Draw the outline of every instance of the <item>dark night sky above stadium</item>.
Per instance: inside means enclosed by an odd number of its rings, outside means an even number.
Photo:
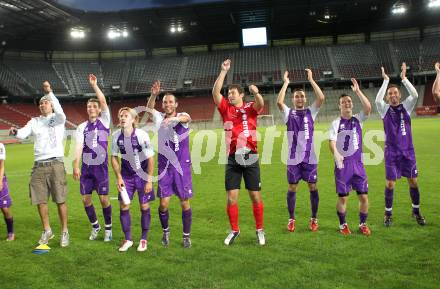
[[[89,11],[95,11],[104,12],[125,10],[136,9],[141,9],[158,7],[175,6],[194,4],[204,3],[211,2],[224,2],[217,0],[104,0],[58,0],[57,2],[63,5],[82,10]]]

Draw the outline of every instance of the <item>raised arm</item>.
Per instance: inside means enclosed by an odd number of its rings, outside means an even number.
[[[54,94],[48,81],[44,81],[46,82],[43,82],[43,90],[45,94],[46,97],[51,101],[55,115],[55,120],[56,124],[64,124],[66,120],[66,116],[61,106],[59,101]]]
[[[287,70],[284,72],[283,79],[283,85],[280,90],[277,99],[277,103],[278,109],[282,112],[284,111],[284,107],[285,105],[284,101],[286,92],[289,84],[290,82],[289,76],[289,72]]]
[[[372,109],[371,104],[368,99],[363,93],[360,89],[359,85],[355,78],[351,78],[352,84],[351,89],[356,93],[359,98],[363,108],[363,112],[367,118],[370,114]]]
[[[98,100],[99,100],[100,104],[101,110],[106,111],[108,111],[108,107],[105,96],[99,87],[97,83],[97,78],[95,75],[91,74],[89,74],[88,79],[89,79],[89,83],[94,91]]]
[[[408,112],[410,115],[417,102],[418,97],[418,93],[414,86],[409,81],[406,76],[407,67],[405,62],[403,62],[401,68],[401,72],[400,77],[401,75],[402,82],[406,89],[409,95],[402,103],[404,107]]]
[[[314,80],[312,71],[309,69],[305,69],[307,73],[307,77],[314,91],[315,97],[316,95],[315,104],[316,108],[320,108],[323,103],[325,99],[325,97],[322,91],[318,85]]]
[[[222,63],[221,67],[221,71],[214,85],[212,92],[214,103],[218,106],[219,106],[223,97],[221,93],[221,92],[226,75],[230,68],[231,64],[231,60],[227,59]]]
[[[150,114],[152,114],[153,113],[155,109],[154,109],[157,96],[159,95],[161,87],[160,81],[155,81],[152,86],[150,90],[150,96],[147,103],[147,108],[149,109],[146,111]]]
[[[381,70],[383,79],[383,83],[377,94],[375,101],[376,105],[381,104],[385,104],[384,97],[386,93],[387,88],[389,83],[389,77],[386,73],[384,67],[381,67]]]
[[[437,73],[436,78],[433,84],[432,91],[433,97],[434,95],[434,99],[438,104],[440,101],[440,63],[438,62],[435,63],[435,67],[436,73]]]
[[[258,113],[263,109],[264,105],[264,100],[262,96],[259,92],[258,87],[254,85],[250,85],[249,88],[250,93],[254,96],[254,102],[253,106],[254,110],[258,112]]]

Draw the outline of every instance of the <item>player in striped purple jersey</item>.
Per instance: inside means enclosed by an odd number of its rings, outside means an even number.
[[[192,220],[192,210],[190,204],[190,200],[193,196],[192,186],[191,163],[189,140],[189,123],[191,120],[190,115],[184,112],[177,113],[178,102],[174,94],[166,93],[163,98],[162,103],[163,114],[154,109],[156,99],[160,91],[160,82],[156,81],[152,86],[151,93],[147,106],[151,115],[158,134],[158,185],[157,194],[160,199],[160,205],[158,209],[159,217],[163,232],[162,243],[165,247],[169,245],[170,230],[169,225],[169,211],[168,209],[171,196],[175,195],[179,198],[182,211],[183,239],[182,243],[184,248],[191,248],[191,241],[190,236]]]
[[[77,146],[76,153],[76,157],[73,163],[73,178],[80,181],[80,191],[87,216],[92,226],[92,229],[88,240],[95,240],[101,230],[92,201],[92,193],[95,189],[99,197],[104,217],[105,227],[104,242],[112,241],[112,208],[109,200],[108,157],[107,149],[110,130],[110,113],[104,95],[98,86],[96,76],[90,73],[89,78],[89,82],[96,94],[97,99],[93,98],[88,100],[87,105],[87,112],[90,119],[82,123],[78,126],[76,134],[76,140]],[[80,161],[82,161],[81,171],[79,168]]]
[[[418,96],[417,90],[413,86],[406,77],[406,65],[404,62],[401,67],[401,72],[400,76],[403,84],[410,95],[401,103],[401,92],[397,85],[389,85],[389,78],[382,66],[382,75],[384,79],[383,83],[376,97],[376,106],[380,115],[383,120],[385,135],[385,166],[386,176],[384,225],[388,228],[392,223],[392,210],[395,181],[403,176],[407,178],[412,205],[412,214],[419,225],[425,225],[425,219],[420,212],[420,196],[417,179],[418,173],[416,165],[416,161],[415,152],[412,139],[411,122],[411,114],[417,102]],[[383,100],[384,96],[386,96],[387,103]]]
[[[122,107],[118,113],[120,129],[113,133],[111,150],[112,158],[112,166],[116,176],[120,203],[120,216],[121,226],[125,237],[119,249],[120,252],[126,252],[133,244],[131,230],[130,204],[125,203],[121,195],[121,191],[126,190],[128,197],[132,200],[136,190],[138,193],[138,199],[140,204],[141,218],[141,236],[137,250],[140,252],[147,250],[147,238],[151,220],[150,206],[149,202],[155,200],[152,182],[154,166],[153,151],[149,137],[147,132],[136,128],[138,121],[138,116],[135,110],[127,107]],[[119,155],[121,159],[121,165],[119,162]]]
[[[307,182],[310,191],[311,217],[308,228],[312,231],[318,231],[317,210],[318,212],[319,196],[317,186],[317,161],[313,146],[314,122],[325,97],[318,84],[314,81],[311,69],[306,69],[308,79],[315,93],[316,99],[309,107],[306,107],[306,96],[304,90],[300,89],[296,89],[292,94],[291,98],[294,108],[289,108],[284,102],[285,94],[290,80],[288,71],[285,72],[283,77],[284,83],[278,95],[277,104],[280,111],[287,126],[288,141],[289,149],[287,165],[288,190],[287,195],[287,204],[289,215],[289,221],[287,227],[290,232],[295,232],[295,212],[297,187],[300,180]]]

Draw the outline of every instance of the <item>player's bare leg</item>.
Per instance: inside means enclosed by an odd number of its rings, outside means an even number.
[[[67,226],[68,216],[67,211],[67,207],[66,203],[61,203],[57,204],[59,218],[62,229],[62,233],[60,243],[61,247],[67,247],[69,244],[69,240],[70,238]]]
[[[39,241],[39,244],[47,244],[49,240],[53,238],[55,236],[54,235],[51,229],[49,221],[49,216],[48,207],[47,203],[37,204],[37,206],[40,218],[43,228],[43,232]]]

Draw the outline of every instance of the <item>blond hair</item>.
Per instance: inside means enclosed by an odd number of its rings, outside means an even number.
[[[118,117],[119,119],[121,114],[124,110],[125,111],[129,112],[131,116],[132,116],[134,120],[133,125],[134,128],[137,127],[137,126],[139,122],[139,118],[138,114],[135,109],[134,109],[127,107],[123,107],[119,109],[118,113]]]

